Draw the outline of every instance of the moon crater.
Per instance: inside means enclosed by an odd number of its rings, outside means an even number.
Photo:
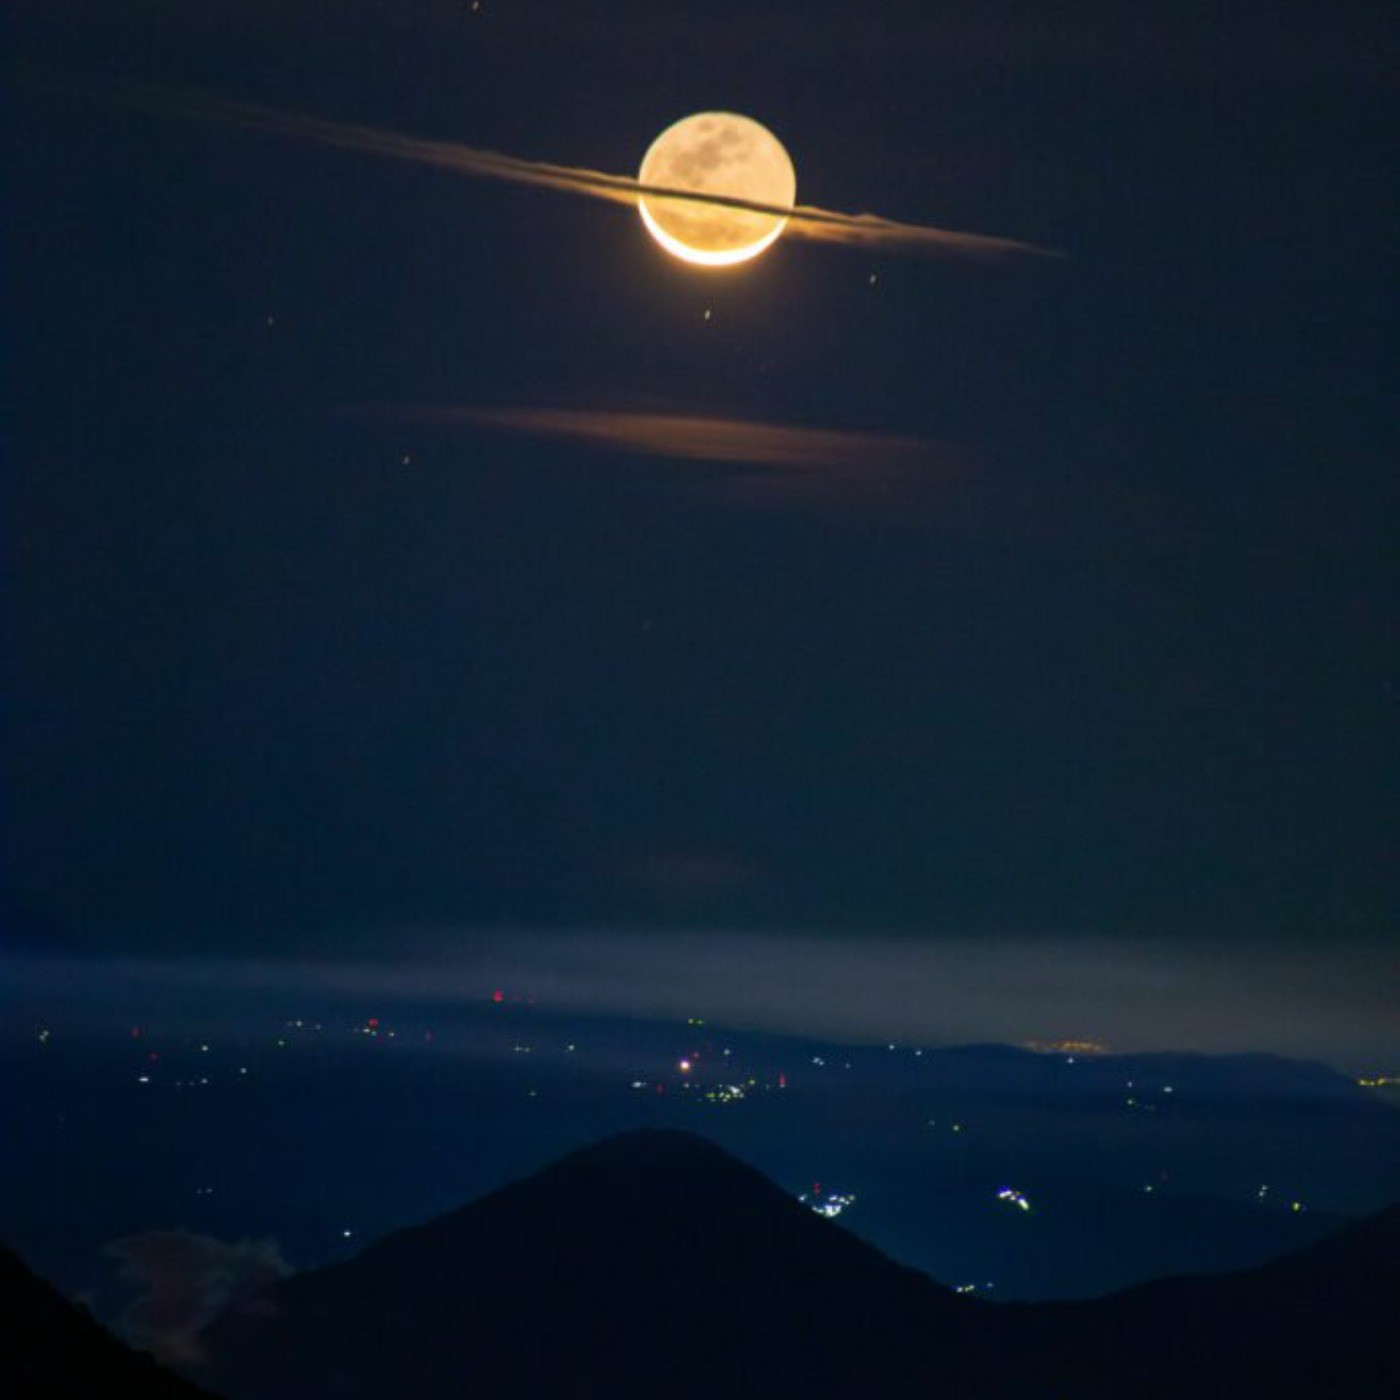
[[[686,117],[661,132],[644,156],[638,176],[641,185],[681,190],[791,209],[796,199],[796,176],[786,149],[766,127],[748,117],[728,112],[707,112]],[[645,194],[638,201],[643,224],[666,251],[688,262],[709,267],[733,265],[758,256],[778,238],[788,221],[782,214]]]

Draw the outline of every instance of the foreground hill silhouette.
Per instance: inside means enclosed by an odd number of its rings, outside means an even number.
[[[703,1139],[683,1132],[646,1132],[610,1139],[425,1226],[392,1235],[352,1261],[285,1280],[218,1319],[202,1338],[213,1363],[208,1378],[234,1400],[360,1400],[385,1395],[484,1400],[675,1400],[714,1395],[731,1400],[879,1400],[1053,1396],[1190,1400],[1228,1397],[1391,1399],[1400,1389],[1390,1322],[1400,1313],[1400,1210],[1389,1211],[1322,1243],[1248,1273],[1166,1281],[1080,1304],[997,1305],[962,1297],[891,1261]]]
[[[1069,1394],[1088,1400],[1133,1396],[1137,1400],[1222,1400],[1249,1397],[1375,1400],[1400,1395],[1400,1344],[1396,1340],[1396,1319],[1400,1317],[1400,1207],[1393,1207],[1320,1242],[1255,1269],[1229,1274],[1164,1280],[1134,1287],[1109,1297],[1076,1303],[1004,1308],[1018,1341]]]
[[[63,1298],[55,1289],[32,1273],[18,1257],[0,1246],[0,1394],[12,1400],[216,1400],[210,1393],[160,1367],[148,1354],[132,1350],[106,1332],[86,1311]]]

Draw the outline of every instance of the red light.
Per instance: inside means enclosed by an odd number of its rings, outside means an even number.
[[[379,1027],[379,1022],[378,1018],[373,1017],[368,1018],[367,1025],[373,1029]]]
[[[495,990],[492,994],[492,1001],[497,1004],[500,1004],[504,1002],[504,993],[500,990]]]

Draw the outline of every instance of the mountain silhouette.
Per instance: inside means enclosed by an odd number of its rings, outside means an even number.
[[[411,1393],[418,1400],[475,1397],[564,1400],[763,1396],[767,1400],[928,1394],[920,1381],[931,1338],[941,1340],[962,1365],[974,1354],[984,1307],[892,1262],[701,1137],[678,1131],[646,1131],[609,1139],[423,1227],[395,1233],[350,1262],[288,1279],[217,1320],[202,1338],[217,1382],[235,1396],[274,1400],[314,1394],[332,1400]]]
[[[1074,1395],[1091,1400],[1130,1395],[1145,1400],[1216,1400],[1257,1395],[1275,1400],[1333,1397],[1343,1400],[1382,1400],[1400,1395],[1400,1345],[1395,1340],[1400,1308],[1400,1205],[1348,1227],[1329,1238],[1254,1269],[1222,1275],[1169,1279],[1137,1286],[1103,1299],[1026,1308],[1019,1319],[1022,1344]]]
[[[1400,1391],[1390,1323],[1400,1312],[1400,1208],[1260,1268],[1227,1275],[1166,1280],[1085,1302],[999,1305],[957,1294],[890,1260],[701,1137],[679,1131],[648,1131],[609,1139],[424,1226],[393,1234],[351,1261],[281,1281],[217,1319],[201,1338],[213,1364],[207,1378],[235,1400],[362,1400],[383,1395],[484,1400],[678,1400],[715,1395],[730,1400],[1014,1399],[1047,1395],[1089,1400],[1241,1400],[1266,1396],[1273,1400],[1388,1400]]]
[[[215,1400],[211,1393],[159,1366],[149,1354],[132,1350],[105,1331],[84,1309],[66,1300],[54,1288],[36,1276],[16,1255],[0,1246],[0,1395],[18,1400]]]

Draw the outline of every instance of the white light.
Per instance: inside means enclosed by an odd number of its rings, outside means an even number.
[[[833,1193],[826,1194],[824,1199],[814,1201],[804,1194],[798,1198],[801,1203],[806,1204],[816,1213],[826,1218],[834,1218],[853,1205],[857,1198],[854,1193]]]

